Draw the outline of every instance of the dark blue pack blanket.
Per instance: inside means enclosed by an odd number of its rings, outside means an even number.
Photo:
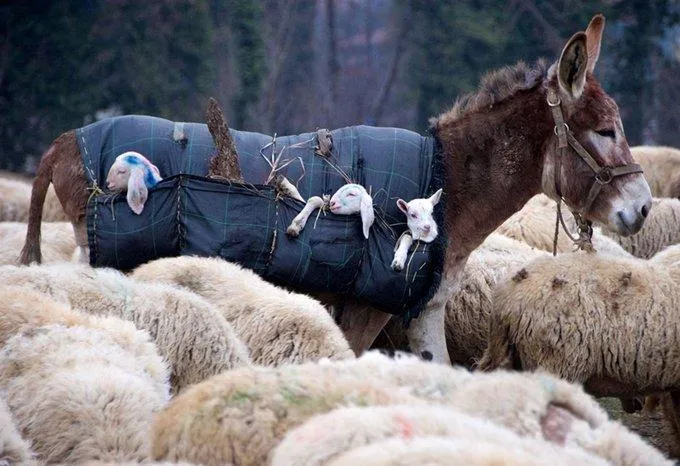
[[[105,187],[108,170],[118,155],[129,150],[140,152],[158,167],[163,180],[150,191],[142,215],[133,214],[123,195],[94,194],[88,202],[87,218],[91,265],[128,270],[156,258],[183,255],[218,256],[251,269],[269,281],[298,290],[333,292],[361,298],[387,312],[404,316],[406,321],[417,316],[439,286],[446,242],[443,221],[443,201],[435,209],[435,217],[440,228],[440,236],[430,244],[415,242],[403,272],[391,270],[395,241],[406,228],[405,216],[396,207],[397,197],[407,200],[429,196],[439,188],[442,180],[440,151],[434,149],[435,140],[404,129],[357,126],[332,130],[332,155],[326,158],[314,153],[318,143],[316,132],[274,138],[263,134],[230,130],[236,146],[245,184],[229,183],[206,178],[210,158],[217,152],[206,124],[178,123],[149,116],[123,116],[104,120],[78,129],[76,133],[87,174],[93,187]],[[281,173],[297,187],[304,198],[333,193],[346,182],[337,169],[365,187],[373,196],[376,218],[367,241],[363,236],[360,215],[343,216],[315,211],[298,239],[286,236],[287,227],[304,206],[302,202],[277,194],[276,188],[264,184],[272,170],[266,160],[280,155],[279,164],[293,160]]]

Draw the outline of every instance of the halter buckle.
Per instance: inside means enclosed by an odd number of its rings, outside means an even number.
[[[613,177],[611,170],[609,167],[603,167],[596,173],[595,178],[596,182],[597,182],[602,185],[608,184],[612,181]]]
[[[561,100],[559,96],[551,89],[547,92],[546,98],[547,104],[551,107],[556,107],[560,105],[561,104]],[[551,98],[552,96],[553,100],[551,102]]]
[[[569,133],[570,129],[566,122],[562,124],[565,129],[567,133],[568,131]],[[554,134],[559,136],[558,131],[558,127],[556,124],[554,127]]]

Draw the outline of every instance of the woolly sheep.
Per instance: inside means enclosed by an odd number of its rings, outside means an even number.
[[[401,235],[396,244],[394,258],[390,268],[396,271],[400,271],[404,268],[407,257],[408,251],[414,240],[421,241],[428,243],[433,241],[438,235],[438,227],[432,216],[433,208],[439,201],[443,189],[439,189],[431,197],[424,199],[414,199],[408,202],[408,203],[402,199],[397,199],[397,206],[406,216],[407,220],[408,230]]]
[[[448,299],[446,304],[445,325],[447,347],[451,361],[471,368],[482,355],[487,345],[489,315],[491,311],[493,289],[496,283],[508,274],[512,274],[528,261],[535,258],[549,255],[548,252],[532,248],[526,244],[493,232],[485,240],[480,247],[471,253],[461,275],[459,288]],[[408,344],[403,326],[399,320],[393,318],[385,329],[390,343],[403,350]],[[386,347],[388,343],[378,342],[377,344]]]
[[[30,289],[2,284],[0,288],[0,347],[4,346],[10,338],[17,334],[32,331],[48,325],[60,325],[66,327],[82,327],[105,332],[109,338],[133,357],[135,366],[142,367],[145,375],[152,379],[156,391],[161,394],[167,392],[168,378],[168,368],[160,359],[156,347],[151,341],[147,332],[138,330],[133,324],[115,317],[100,317],[92,316],[73,310],[69,305],[55,301],[46,295]]]
[[[48,325],[11,337],[0,353],[0,387],[21,431],[31,443],[39,459],[47,463],[63,462],[72,464],[84,460],[145,460],[148,456],[149,444],[148,431],[154,415],[168,401],[168,385],[160,392],[146,372],[145,364],[119,345],[108,331],[82,327],[66,327],[59,325]],[[162,364],[160,357],[156,356],[158,365]]]
[[[650,187],[652,196],[657,197],[676,198],[680,197],[680,150],[671,147],[657,146],[636,146],[630,148],[631,154],[636,161],[641,165],[644,171],[644,176]]]
[[[348,451],[326,464],[330,466],[409,466],[413,465],[446,466],[452,465],[483,466],[501,465],[510,466],[543,466],[547,464],[558,466],[582,465],[603,466],[611,464],[578,450],[558,449],[541,442],[509,436],[489,439],[484,436],[474,438],[464,434],[456,438],[432,436],[411,438],[406,439],[395,437]]]
[[[509,373],[474,375],[463,369],[420,361],[415,357],[392,360],[379,354],[368,353],[355,360],[314,363],[274,368],[237,369],[193,386],[177,397],[158,415],[153,430],[153,459],[184,460],[209,464],[262,464],[271,459],[271,450],[288,431],[312,417],[342,406],[355,405],[365,406],[402,404],[419,405],[437,403],[455,407],[462,412],[486,418],[504,426],[523,436],[547,439],[559,443],[569,442],[608,458],[616,464],[627,464],[621,458],[660,455],[617,424],[608,423],[606,414],[581,388],[545,374],[530,375]],[[607,438],[612,428],[622,429],[617,442]]]
[[[148,189],[153,187],[162,180],[158,168],[154,165],[140,153],[131,151],[118,155],[108,172],[106,182],[109,189],[115,192],[127,192],[127,202],[132,211],[137,214],[141,214],[148,196]]]
[[[614,396],[626,398],[661,392],[677,386],[680,361],[675,355],[679,344],[675,312],[680,306],[678,287],[679,272],[672,267],[639,260],[576,253],[556,257],[540,258],[528,264],[512,278],[497,286],[489,326],[489,344],[479,367],[485,370],[510,366],[527,370],[542,368],[571,381],[584,383],[586,389],[597,396]],[[673,246],[667,257],[679,246]]]
[[[636,234],[626,237],[609,232],[604,233],[617,242],[627,251],[636,257],[648,259],[669,245],[680,243],[680,199],[656,198],[645,222],[641,230]]]
[[[330,211],[335,214],[342,215],[351,215],[357,213],[361,213],[363,235],[368,240],[370,228],[374,222],[373,200],[364,187],[357,184],[346,184],[339,188],[330,198],[328,205]],[[288,235],[296,237],[304,227],[308,218],[316,208],[321,208],[326,205],[325,195],[323,199],[316,195],[308,200],[302,212],[296,216],[287,230]]]
[[[99,268],[95,269],[79,264],[54,264],[28,267],[8,266],[0,267],[0,274],[5,284],[11,284],[43,292],[60,301],[69,303],[75,308],[96,315],[112,315],[131,321],[139,328],[149,331],[161,355],[169,364],[171,371],[170,380],[173,394],[179,392],[182,388],[234,367],[246,364],[250,361],[245,345],[239,340],[231,326],[212,305],[200,297],[187,291],[160,284],[139,283],[115,270]]]
[[[41,225],[41,236],[44,240],[43,251],[43,263],[66,262],[71,261],[76,249],[72,226],[67,222],[43,222]],[[0,249],[0,264],[14,264],[18,262],[19,253],[23,244],[26,232],[26,224],[22,222],[0,222],[0,243],[2,246]]]
[[[302,294],[292,293],[267,282],[251,271],[218,258],[185,257],[160,259],[140,266],[131,274],[134,279],[145,282],[158,282],[185,288],[203,297],[213,304],[234,328],[237,334],[249,349],[253,362],[262,365],[274,365],[315,360],[322,358],[339,359],[354,358],[353,354],[341,331],[323,306],[316,300]]]
[[[17,430],[11,414],[4,400],[0,398],[0,464],[6,465],[19,464],[25,465],[30,464],[34,464],[33,459],[33,455],[27,442],[21,436]]]
[[[496,232],[525,243],[535,248],[545,251],[553,252],[556,216],[556,202],[544,194],[540,194],[533,197],[518,211],[497,228]],[[599,253],[604,253],[621,257],[631,257],[616,241],[605,235],[604,230],[596,227],[593,232],[592,241],[595,250]],[[574,243],[570,240],[560,225],[560,231],[558,235],[557,252],[561,253],[572,252],[575,247]],[[572,235],[576,234],[576,224],[574,218],[567,208],[563,206],[562,211],[563,218]]]
[[[4,176],[0,176],[0,222],[12,221],[15,222],[26,222],[28,219],[31,194],[31,187],[30,180],[12,179]],[[46,194],[45,202],[42,214],[42,220],[48,222],[62,222],[68,220],[55,193],[54,188],[50,186]]]
[[[440,436],[448,441],[462,440],[478,452],[490,446],[495,455],[503,454],[506,459],[516,458],[514,450],[519,447],[524,454],[522,458],[531,457],[526,450],[546,459],[552,455],[564,462],[559,464],[573,464],[578,458],[578,464],[611,464],[586,453],[578,447],[568,446],[561,448],[544,441],[520,436],[485,419],[469,416],[451,408],[435,405],[425,406],[394,405],[390,406],[339,408],[323,415],[315,416],[302,425],[288,432],[272,453],[272,466],[321,466],[335,461],[344,465],[339,458],[346,452],[372,444],[376,445],[395,437],[401,442],[418,441],[418,437]],[[416,460],[404,464],[424,464],[426,459],[420,451]],[[416,451],[398,448],[391,451],[390,455],[400,451],[412,454]],[[367,459],[353,464],[373,464],[372,460]],[[440,452],[435,449],[431,453],[436,458]],[[476,456],[468,451],[471,460]]]

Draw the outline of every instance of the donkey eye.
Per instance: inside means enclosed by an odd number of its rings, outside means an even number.
[[[595,132],[601,136],[610,138],[615,139],[615,131],[611,129],[608,129],[604,130],[598,130]]]

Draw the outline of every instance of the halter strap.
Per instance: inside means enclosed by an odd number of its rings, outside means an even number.
[[[592,250],[592,223],[582,217],[588,211],[599,194],[603,186],[610,183],[615,177],[635,173],[643,173],[642,167],[636,163],[630,163],[625,165],[614,167],[601,166],[579,142],[574,136],[565,121],[561,109],[561,101],[555,89],[549,88],[547,92],[546,99],[555,123],[554,131],[557,136],[557,153],[554,171],[554,183],[555,193],[558,197],[557,206],[557,214],[555,236],[553,246],[553,255],[556,255],[557,247],[557,238],[560,222],[568,237],[582,249]],[[560,205],[562,200],[562,195],[560,184],[561,161],[566,154],[570,146],[576,153],[591,169],[595,174],[595,176],[584,205],[579,211],[571,209],[579,230],[578,238],[574,238],[569,232],[562,217]]]

